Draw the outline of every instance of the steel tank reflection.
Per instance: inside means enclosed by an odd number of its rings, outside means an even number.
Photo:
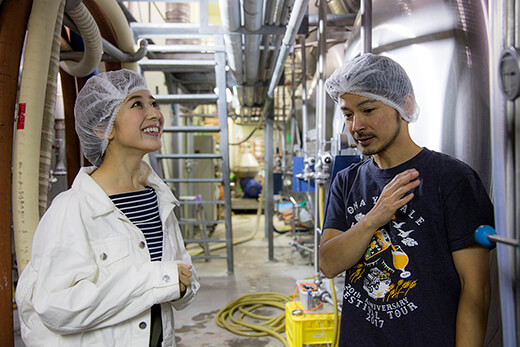
[[[487,25],[486,3],[480,1],[462,0],[452,1],[434,0],[410,1],[374,0],[372,7],[372,53],[389,56],[400,63],[411,77],[420,111],[418,122],[410,124],[410,132],[413,138],[419,145],[454,156],[469,164],[478,172],[487,189],[491,188],[491,164]],[[345,61],[351,60],[363,51],[363,43],[360,38],[361,20],[358,18],[351,36],[345,45]],[[340,114],[336,111],[332,134],[339,134],[343,123]]]

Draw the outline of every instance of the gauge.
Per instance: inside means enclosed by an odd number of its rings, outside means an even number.
[[[500,80],[501,87],[503,92],[507,99],[512,101],[516,99],[520,94],[520,55],[518,49],[512,46],[511,46],[504,49],[501,55],[499,64]]]

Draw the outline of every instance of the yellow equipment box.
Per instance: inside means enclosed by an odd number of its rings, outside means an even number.
[[[292,302],[286,303],[285,314],[286,312],[286,337],[290,347],[301,347],[307,344],[321,344],[332,343],[334,332],[334,313],[324,313],[320,314],[316,313],[311,313],[303,311],[301,302]],[[302,313],[300,314],[293,314],[294,311],[299,309]],[[339,326],[340,316],[338,313],[338,324]]]

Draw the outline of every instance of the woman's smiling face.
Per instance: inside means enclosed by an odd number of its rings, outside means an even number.
[[[128,96],[123,103],[115,119],[114,126],[109,138],[109,145],[112,151],[119,151],[136,152],[143,155],[147,153],[155,151],[161,148],[161,136],[164,123],[164,118],[155,99],[148,90],[140,90]]]

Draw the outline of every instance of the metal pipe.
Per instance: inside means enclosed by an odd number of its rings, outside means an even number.
[[[246,64],[245,68],[246,72],[246,83],[252,87],[258,79],[258,70],[260,59],[260,46],[262,38],[262,35],[258,34],[245,35],[245,48]],[[263,1],[255,0],[245,0],[243,4],[244,18],[245,29],[252,33],[259,31],[262,25],[263,19]]]
[[[363,43],[363,53],[367,53],[372,52],[372,0],[362,0],[360,10],[362,20],[362,24],[360,34],[361,40]]]
[[[319,213],[319,207],[322,202],[319,194],[325,181],[325,173],[323,169],[323,164],[321,159],[324,152],[324,142],[325,134],[324,130],[326,106],[325,84],[326,74],[325,68],[327,47],[326,46],[326,27],[325,23],[326,5],[326,0],[319,0],[319,11],[318,40],[319,54],[317,72],[318,70],[318,86],[316,96],[316,133],[317,137],[316,144],[315,175],[315,191],[314,218],[315,222],[314,245],[316,251],[318,249],[322,222]],[[314,252],[314,264],[316,275],[319,276],[319,252]]]
[[[297,0],[295,3],[292,11],[290,17],[286,32],[282,40],[282,43],[280,51],[278,55],[273,73],[267,93],[268,97],[272,98],[276,86],[284,68],[284,64],[287,58],[290,48],[294,42],[298,30],[300,26],[307,8],[308,0]]]
[[[246,81],[247,85],[252,86],[255,84],[258,79],[258,75],[260,59],[260,46],[262,38],[262,35],[258,34],[252,35],[245,35],[245,61],[246,65],[245,67],[246,77]]]
[[[356,18],[357,14],[348,13],[350,14],[326,14],[326,19],[327,27],[336,26],[342,27],[347,26],[353,26]],[[317,26],[319,23],[319,15],[308,15],[309,26]]]
[[[496,230],[499,235],[514,237],[514,224],[510,215],[515,213],[510,198],[513,187],[509,185],[511,181],[511,176],[515,172],[508,172],[513,165],[505,163],[511,159],[511,145],[513,141],[510,134],[515,134],[506,121],[506,109],[504,96],[500,91],[498,71],[500,53],[503,47],[509,45],[514,33],[504,31],[515,24],[507,20],[505,7],[502,1],[493,1],[489,5],[490,48],[489,46],[490,61],[489,77],[490,83],[490,113],[492,117],[491,125],[492,145],[492,163],[495,221]],[[499,274],[499,282],[501,307],[503,346],[516,346],[516,327],[515,306],[510,304],[515,302],[513,289],[517,285],[514,281],[515,275],[515,249],[498,243],[497,251]]]
[[[307,140],[308,125],[307,102],[307,95],[306,62],[306,56],[305,39],[305,35],[300,35],[301,54],[302,56],[301,60],[302,68],[302,137],[303,135],[302,143],[302,147],[304,158],[306,158],[308,154],[307,143],[306,138]]]
[[[270,50],[270,45],[271,39],[273,35],[265,34],[262,40],[262,45],[263,49],[260,55],[259,69],[258,76],[259,80],[263,81],[266,76],[265,72],[267,63],[267,58],[269,54]],[[273,25],[276,6],[275,8],[273,0],[267,0],[266,4],[265,19],[265,25]]]
[[[235,77],[237,84],[243,84],[244,82],[243,72],[242,45],[242,35],[238,34],[234,34],[232,35],[224,35],[224,40],[229,63],[229,65]],[[240,27],[240,0],[220,0],[219,5],[221,16],[222,24],[224,28],[231,32],[237,31]]]
[[[283,86],[282,89],[283,108],[282,109],[282,128],[281,145],[282,163],[281,167],[282,175],[282,191],[283,189],[283,181],[285,177],[287,168],[286,167],[286,135],[287,131],[286,112],[286,93],[285,86]]]
[[[274,193],[273,180],[273,139],[274,107],[273,102],[270,102],[266,112],[264,136],[264,162],[265,178],[263,190],[264,202],[264,214],[265,236],[268,242],[268,261],[274,261],[273,222],[273,216],[274,204],[273,197]]]

